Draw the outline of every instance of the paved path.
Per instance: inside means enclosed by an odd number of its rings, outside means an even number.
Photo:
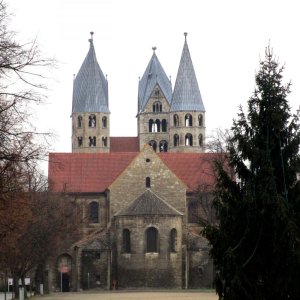
[[[102,292],[76,293],[56,293],[49,295],[45,295],[41,297],[35,297],[31,299],[36,300],[68,300],[72,299],[89,300],[153,300],[214,300],[218,299],[214,291],[205,292],[193,291],[148,291],[144,292],[138,291],[116,291],[106,292],[100,291]]]
[[[6,300],[8,300],[12,299],[12,294],[10,293],[6,293]],[[4,300],[5,298],[5,294],[1,292],[0,293],[0,300]]]

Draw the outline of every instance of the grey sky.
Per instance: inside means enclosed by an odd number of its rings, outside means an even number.
[[[28,40],[37,37],[43,51],[48,56],[54,57],[61,62],[51,75],[56,79],[50,86],[48,105],[41,107],[36,121],[41,130],[53,130],[60,136],[53,146],[53,151],[66,152],[71,151],[71,111],[73,74],[77,73],[89,49],[89,32],[94,31],[94,43],[98,61],[102,70],[108,77],[112,136],[136,136],[136,121],[138,76],[142,76],[152,54],[152,47],[157,46],[156,53],[167,75],[171,76],[174,85],[184,41],[184,31],[188,32],[187,39],[206,112],[207,136],[215,128],[229,128],[240,104],[244,107],[254,88],[254,76],[259,67],[259,59],[264,57],[265,47],[270,43],[281,64],[285,64],[284,81],[292,81],[292,92],[289,98],[293,112],[300,106],[300,54],[299,32],[300,24],[298,0],[279,1],[259,0],[211,0],[151,0],[8,0],[9,10],[15,14],[12,20],[11,27],[16,30],[21,40]]]

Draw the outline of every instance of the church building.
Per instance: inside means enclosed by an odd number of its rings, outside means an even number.
[[[57,257],[50,258],[43,276],[45,288],[49,290],[74,291],[95,288],[113,289],[138,288],[188,288],[211,287],[213,279],[213,263],[209,256],[209,245],[202,235],[198,217],[213,218],[213,214],[210,208],[211,194],[214,183],[212,167],[213,154],[205,152],[205,110],[188,46],[186,32],[184,36],[184,43],[174,89],[157,56],[155,48],[138,85],[137,137],[110,137],[110,114],[108,94],[108,82],[97,61],[92,32],[88,52],[74,81],[72,108],[72,153],[49,153],[49,188],[56,193],[62,193],[64,198],[74,200],[83,207],[84,223],[81,235],[78,240],[58,250]]]

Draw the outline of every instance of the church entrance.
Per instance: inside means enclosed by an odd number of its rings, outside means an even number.
[[[72,267],[71,269],[72,264],[72,260],[70,255],[66,254],[60,255],[57,261],[57,280],[57,285],[60,291],[63,292],[68,292],[70,291],[71,283],[70,278],[71,280],[71,275]]]
[[[61,276],[62,277],[61,280],[61,286],[62,292],[69,292],[70,290],[70,278],[68,273],[62,273]]]

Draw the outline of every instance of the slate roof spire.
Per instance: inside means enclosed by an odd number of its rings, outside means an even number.
[[[172,85],[164,70],[159,61],[155,52],[157,47],[152,47],[153,54],[143,75],[139,82],[138,93],[138,113],[143,111],[146,104],[156,84],[158,84],[168,102],[171,103],[172,95]]]
[[[97,61],[93,41],[93,32],[91,32],[91,38],[89,39],[90,47],[87,55],[84,60],[78,73],[74,80],[73,87],[73,95],[72,112],[102,112],[107,113],[109,112],[108,101],[108,83]]]
[[[187,34],[188,33],[184,32],[185,40],[180,62],[176,80],[174,88],[173,94],[170,111],[200,111],[204,112],[205,110],[199,88],[196,76],[190,54],[187,42]]]

